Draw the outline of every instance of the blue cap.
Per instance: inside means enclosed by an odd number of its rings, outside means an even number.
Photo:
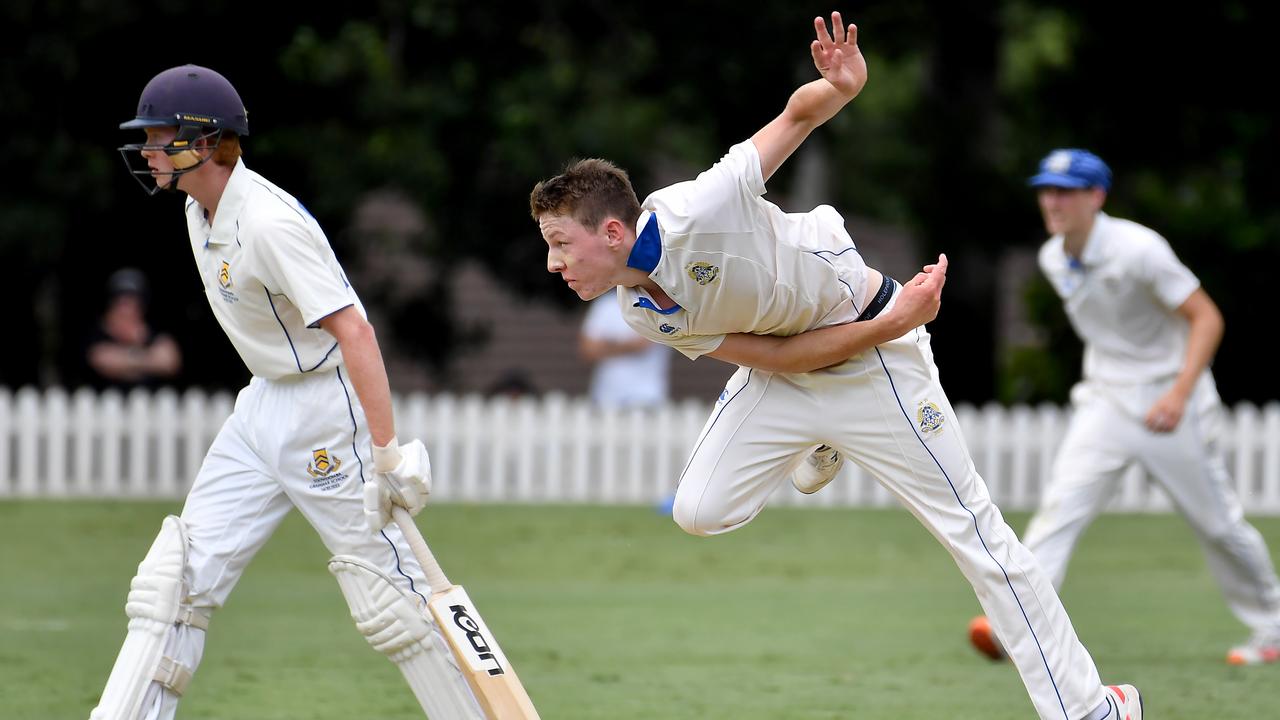
[[[1110,190],[1112,178],[1111,170],[1102,159],[1090,152],[1080,149],[1057,149],[1048,154],[1039,164],[1039,172],[1027,181],[1032,187],[1087,188],[1100,188],[1105,191]]]

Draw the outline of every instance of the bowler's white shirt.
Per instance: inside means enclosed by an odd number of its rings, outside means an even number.
[[[193,198],[187,201],[186,214],[193,255],[212,311],[253,376],[275,379],[331,368],[343,362],[335,338],[317,326],[322,318],[348,306],[355,306],[363,316],[364,310],[318,224],[308,211],[294,198],[238,161],[220,198],[212,227],[207,221],[205,210]]]
[[[628,324],[644,336],[673,347],[692,359],[717,349],[727,334],[741,332],[788,336],[825,326],[853,321],[861,312],[854,299],[864,297],[867,269],[844,226],[843,218],[830,206],[822,205],[807,213],[786,213],[761,197],[765,191],[758,152],[751,140],[733,146],[727,155],[696,178],[654,192],[643,201],[632,258],[659,256],[649,275],[680,307],[661,313],[647,293],[639,288],[619,288],[619,301]],[[656,217],[656,230],[645,231],[652,217]]]
[[[1177,258],[1164,237],[1137,223],[1098,213],[1078,263],[1065,253],[1063,236],[1055,235],[1044,243],[1039,254],[1039,265],[1063,301],[1069,320],[1085,344],[1083,377],[1087,380],[1118,385],[1150,383],[1175,377],[1185,362],[1188,322],[1174,311],[1200,286],[1198,279]]]

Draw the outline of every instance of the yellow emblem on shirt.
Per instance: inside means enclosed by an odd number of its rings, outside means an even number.
[[[691,262],[686,266],[686,270],[690,277],[700,285],[707,285],[717,280],[720,272],[720,268],[705,262]]]
[[[326,448],[313,450],[313,460],[307,469],[308,473],[313,477],[326,477],[338,471],[342,464],[340,460],[337,456],[330,456]]]
[[[232,283],[229,271],[229,263],[224,260],[222,262],[218,277],[219,284],[224,288],[229,288]]]

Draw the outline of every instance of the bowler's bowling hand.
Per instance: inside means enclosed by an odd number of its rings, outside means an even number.
[[[940,309],[942,287],[945,285],[948,262],[946,255],[941,253],[937,263],[927,265],[911,279],[905,283],[888,315],[900,321],[906,329],[918,327],[934,320]]]

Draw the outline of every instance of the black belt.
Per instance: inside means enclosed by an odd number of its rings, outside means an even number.
[[[892,278],[887,275],[883,275],[882,284],[876,294],[868,305],[856,319],[854,322],[870,320],[876,317],[885,307],[894,294],[897,284]]]

